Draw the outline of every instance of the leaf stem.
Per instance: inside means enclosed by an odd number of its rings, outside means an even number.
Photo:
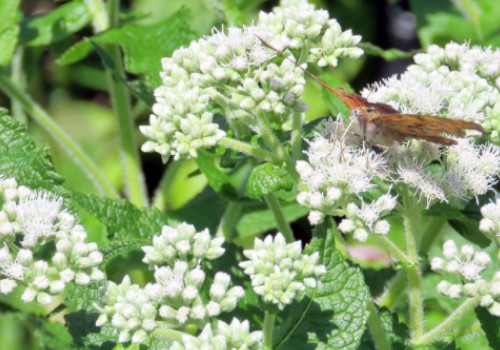
[[[388,350],[392,349],[392,348],[386,337],[386,332],[380,319],[377,309],[372,301],[367,301],[367,308],[369,312],[369,316],[367,322],[368,328],[371,335],[372,339],[375,344],[375,348],[378,350]]]
[[[398,259],[400,263],[407,264],[411,264],[411,262],[407,255],[392,241],[387,237],[382,235],[374,235],[374,236],[379,242],[383,244],[384,248],[388,251],[391,256],[393,256]]]
[[[300,159],[302,152],[301,144],[302,138],[302,113],[294,112],[293,114],[291,135],[292,155],[295,160]]]
[[[435,327],[431,330],[419,338],[414,341],[414,345],[425,345],[430,344],[440,339],[445,333],[450,331],[454,327],[456,326],[459,321],[479,304],[481,298],[480,294],[466,300],[457,308],[445,319]]]
[[[115,80],[113,72],[109,67],[105,67],[112,107],[115,116],[118,122],[121,147],[121,158],[124,174],[126,192],[128,197],[133,204],[140,207],[147,205],[147,195],[138,151],[136,147],[135,136],[135,131],[131,107],[130,95],[129,91],[125,85]],[[115,45],[105,45],[106,49],[111,58],[114,63],[116,72],[120,76],[125,76],[121,54],[119,48]],[[111,26],[118,25],[118,12],[119,0],[111,0],[108,2],[109,10],[109,21]]]
[[[263,345],[265,349],[272,349],[272,337],[274,329],[275,322],[276,320],[276,314],[274,313],[265,312],[265,314],[263,324]]]
[[[228,137],[224,137],[217,143],[220,145],[229,149],[235,150],[235,151],[249,155],[260,160],[276,163],[280,163],[280,158],[275,154],[266,150],[256,147],[244,142]]]
[[[328,220],[330,221],[330,228],[328,228],[332,231],[334,239],[335,244],[335,248],[340,252],[345,259],[351,258],[350,257],[350,256],[347,245],[343,236],[338,229],[338,228],[335,221],[333,220],[332,216],[328,216]]]
[[[279,200],[274,193],[270,193],[265,195],[264,194],[264,198],[275,219],[277,226],[278,230],[283,234],[287,243],[294,242],[295,240],[292,229],[288,223],[284,214]]]
[[[75,141],[62,129],[58,126],[42,108],[26,94],[16,88],[6,76],[0,74],[0,89],[13,100],[18,101],[25,111],[32,116],[35,121],[51,135],[54,139],[82,170],[86,176],[92,183],[96,189],[101,195],[105,195],[112,198],[117,198],[118,195],[115,189],[100,169]]]
[[[300,177],[295,168],[295,160],[290,157],[286,151],[273,131],[264,113],[258,113],[259,128],[262,137],[266,143],[269,148],[274,152],[276,152],[277,157],[283,162],[285,163],[285,167],[296,184],[300,184]]]

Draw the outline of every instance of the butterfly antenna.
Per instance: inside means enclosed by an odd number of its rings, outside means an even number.
[[[281,56],[291,61],[292,62],[305,73],[331,92],[339,98],[345,102],[346,98],[344,94],[340,91],[332,87],[322,79],[319,77],[313,74],[306,69],[301,66],[295,61],[280,50],[274,47],[256,34],[255,34],[258,39],[260,40],[263,45],[276,52]],[[339,79],[341,82],[343,81]]]
[[[332,72],[340,83],[341,83],[344,90],[348,91],[352,91],[352,89],[339,75],[336,71],[335,67],[327,60],[325,55],[324,54],[323,50],[320,49],[320,52],[322,57],[325,61]]]

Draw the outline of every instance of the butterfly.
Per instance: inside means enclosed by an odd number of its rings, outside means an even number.
[[[392,141],[403,141],[406,139],[415,139],[424,140],[443,145],[452,145],[457,144],[457,141],[444,135],[459,137],[466,137],[466,130],[474,130],[484,133],[483,127],[477,123],[429,115],[411,114],[407,114],[401,113],[391,106],[387,104],[370,102],[365,98],[359,94],[346,92],[342,87],[334,88],[328,84],[323,80],[302,67],[298,66],[307,74],[335,95],[346,104],[350,111],[350,115],[356,118],[359,125],[364,141],[383,144]],[[259,37],[263,45],[277,52],[281,55],[288,59],[291,59],[286,56]]]

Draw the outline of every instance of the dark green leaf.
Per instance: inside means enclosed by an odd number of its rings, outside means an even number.
[[[160,235],[162,226],[168,224],[169,217],[155,208],[145,208],[139,209],[129,202],[124,200],[115,200],[77,193],[72,196],[76,202],[99,220],[107,229],[110,238],[128,241],[135,239],[150,239],[155,235]]]
[[[20,0],[4,0],[0,2],[0,66],[4,66],[9,64],[11,60],[15,50],[18,39],[18,35],[20,30],[17,21],[17,11],[19,6]]]
[[[479,221],[475,218],[467,216],[463,211],[443,203],[440,203],[433,206],[425,212],[425,215],[432,216],[439,216],[447,219],[449,224],[463,237],[469,241],[483,248],[488,246],[492,241],[484,235],[479,229]]]
[[[216,156],[203,149],[199,149],[198,152],[198,156],[196,159],[197,164],[202,172],[206,177],[209,183],[214,190],[220,193],[229,199],[234,200],[238,199],[238,195],[236,190],[231,183],[230,177],[222,170],[216,165]]]
[[[150,243],[150,241],[143,239],[135,239],[131,240],[115,240],[105,247],[100,250],[103,255],[103,259],[102,266],[104,267],[113,259],[121,255],[134,251],[140,251],[141,247]],[[161,231],[160,231],[155,234],[159,235]]]
[[[493,349],[500,349],[500,331],[499,333],[500,325],[500,318],[495,316],[491,315],[487,309],[482,307],[478,307],[475,309],[475,313],[479,321],[488,341],[489,346]]]
[[[284,323],[277,326],[274,336],[274,344],[273,349],[298,349],[302,350],[343,349],[357,349],[364,331],[368,315],[367,306],[369,295],[368,289],[364,283],[362,275],[358,268],[350,265],[336,249],[331,232],[327,233],[327,223],[315,227],[314,238],[304,251],[309,254],[319,251],[320,257],[320,262],[326,266],[327,272],[321,279],[322,286],[316,290],[307,292],[308,297],[304,298],[301,302],[286,309],[288,315],[284,316]]]
[[[29,18],[21,23],[20,43],[29,46],[42,46],[62,40],[86,26],[91,20],[91,16],[85,4],[81,2],[72,1],[60,6],[46,14],[35,18]]]
[[[35,144],[27,132],[25,125],[6,115],[5,109],[0,109],[0,174],[6,177],[14,177],[21,184],[34,189],[44,189],[63,196],[67,195],[67,191],[60,185],[64,180],[55,172],[47,150],[36,150]]]
[[[246,191],[249,197],[259,199],[264,195],[281,190],[290,191],[293,187],[293,182],[286,170],[271,163],[266,163],[257,166],[252,171],[247,182]]]
[[[92,41],[100,45],[109,44],[113,44],[120,45],[124,51],[126,71],[133,74],[145,74],[146,80],[153,89],[161,84],[159,73],[161,69],[161,58],[171,56],[175,49],[183,45],[186,45],[196,37],[190,26],[191,15],[187,8],[182,8],[172,16],[156,24],[149,26],[138,26],[127,24],[119,28],[115,28],[91,38]],[[61,64],[68,64],[73,63],[87,56],[92,50],[92,46],[87,40],[76,44],[61,56],[59,62]]]
[[[397,314],[391,313],[389,309],[383,308],[385,309],[378,310],[380,320],[384,328],[386,336],[389,342],[392,346],[392,350],[404,350],[410,348],[410,340],[408,327],[403,323],[399,321]],[[370,333],[367,328],[363,337],[360,347],[360,349],[376,349],[376,345],[374,344]]]

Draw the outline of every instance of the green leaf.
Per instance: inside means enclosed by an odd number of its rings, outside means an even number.
[[[500,327],[500,318],[491,315],[487,309],[482,307],[478,307],[475,309],[475,313],[479,321],[488,341],[489,346],[493,349],[500,349],[500,335],[499,331]]]
[[[282,190],[290,191],[293,187],[293,182],[286,170],[271,163],[266,163],[257,166],[252,171],[247,182],[246,191],[249,197],[259,199],[264,195]]]
[[[150,241],[145,239],[120,240],[115,240],[105,247],[101,248],[101,252],[103,255],[103,261],[101,265],[105,267],[110,261],[119,256],[133,251],[139,251],[142,246],[150,244]],[[160,231],[155,234],[159,235],[161,231]]]
[[[320,255],[320,263],[325,264],[327,272],[321,279],[322,286],[316,290],[306,292],[308,296],[299,303],[287,308],[288,314],[283,317],[285,321],[276,327],[273,350],[296,349],[306,350],[313,349],[357,349],[364,331],[368,315],[367,304],[369,297],[369,293],[359,269],[350,265],[335,248],[332,232],[327,232],[327,223],[315,227],[314,238],[303,252],[310,254],[318,251]]]
[[[399,321],[397,314],[392,313],[389,309],[384,308],[378,311],[379,317],[385,331],[385,334],[389,342],[392,346],[392,350],[404,350],[410,348],[410,340],[408,327],[403,323]],[[364,335],[359,349],[376,349],[376,345],[374,344],[370,333],[367,328]]]
[[[115,239],[121,240],[144,239],[150,239],[155,235],[160,234],[162,226],[169,223],[169,217],[165,214],[154,208],[138,208],[126,200],[116,200],[78,193],[74,193],[73,198],[79,206],[85,209],[94,216],[107,228],[109,237]]]
[[[223,0],[222,3],[227,23],[231,26],[236,26],[240,27],[244,25],[248,24],[246,17],[239,7],[238,4],[239,2],[235,0]]]
[[[119,28],[115,28],[91,38],[92,41],[100,45],[107,44],[113,44],[120,45],[123,50],[125,58],[125,68],[127,72],[134,74],[145,74],[146,80],[151,87],[155,88],[161,84],[159,73],[161,69],[161,58],[171,56],[175,49],[187,44],[196,37],[190,26],[191,14],[187,8],[182,8],[173,15],[153,25],[147,26],[139,26],[127,24]],[[68,64],[73,63],[86,57],[92,50],[92,45],[87,41],[83,41],[76,44],[61,56],[58,63],[63,64]]]
[[[62,40],[86,26],[91,20],[91,16],[85,4],[81,2],[73,1],[60,6],[44,15],[33,18],[29,18],[21,23],[20,43],[29,46],[42,46]]]
[[[0,0],[0,66],[4,66],[9,64],[13,56],[16,46],[20,29],[17,23],[17,11],[19,6],[20,0]]]
[[[100,328],[95,325],[98,315],[97,313],[90,313],[86,310],[80,310],[80,311],[67,314],[64,317],[66,326],[68,330],[72,336],[74,340],[74,344],[79,348],[84,349],[92,349],[84,346],[88,343],[87,337],[90,335],[99,335]],[[100,338],[104,341],[112,341],[116,339],[108,337],[104,339]]]
[[[276,222],[273,215],[265,205],[252,206],[248,205],[243,211],[242,218],[237,222],[236,230],[238,233],[238,238],[252,239],[256,236],[268,231],[276,228]],[[281,206],[288,223],[292,222],[308,214],[308,210],[295,202],[296,203],[286,203]]]
[[[484,235],[484,233],[479,230],[479,222],[475,216],[468,216],[466,211],[462,211],[449,205],[443,203],[439,203],[432,206],[429,210],[425,211],[425,215],[430,216],[439,216],[447,219],[449,224],[463,237],[469,241],[483,248],[487,247],[492,241]]]
[[[47,150],[36,150],[35,144],[27,132],[25,125],[6,115],[6,109],[0,109],[0,174],[6,177],[15,177],[19,184],[25,185],[34,189],[44,189],[63,196],[68,194],[66,190],[60,185],[64,180],[55,172]]]
[[[99,287],[103,285],[103,282],[93,282],[87,285],[80,285],[72,284],[64,303],[70,311],[76,311],[89,308],[96,301],[100,298]]]
[[[238,195],[236,190],[231,183],[230,177],[222,170],[215,164],[217,160],[216,156],[209,152],[201,148],[198,152],[198,156],[196,159],[197,164],[199,168],[206,177],[209,183],[214,190],[220,193],[229,199],[234,200],[238,199]]]
[[[382,58],[387,61],[392,61],[392,60],[412,58],[415,52],[408,52],[402,51],[398,49],[383,49],[380,47],[375,45],[368,42],[360,43],[359,47],[363,49],[366,55],[378,56]]]

